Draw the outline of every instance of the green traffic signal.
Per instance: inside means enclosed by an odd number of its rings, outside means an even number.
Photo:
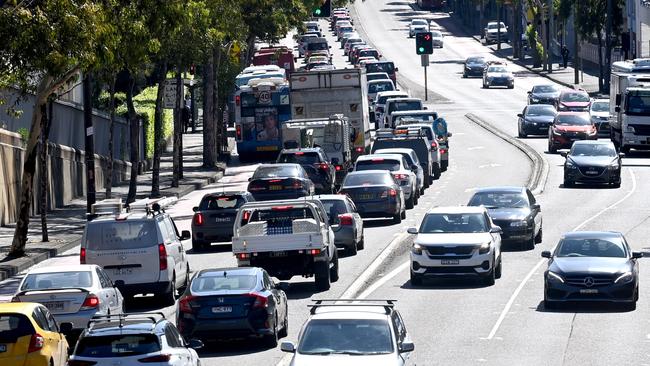
[[[322,9],[318,8],[313,12],[315,15],[319,15],[321,14],[321,10]]]

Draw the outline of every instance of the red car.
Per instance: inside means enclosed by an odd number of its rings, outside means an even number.
[[[596,126],[592,123],[588,112],[559,112],[556,116],[553,123],[549,129],[548,146],[549,153],[557,153],[557,149],[567,148],[571,148],[574,141],[581,140],[598,140],[598,132]]]
[[[591,100],[589,94],[583,90],[566,89],[561,91],[560,95],[556,103],[556,109],[559,111],[589,111]]]

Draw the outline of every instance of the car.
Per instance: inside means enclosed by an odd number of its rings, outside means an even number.
[[[281,164],[262,164],[257,167],[249,181],[247,190],[252,194],[256,201],[298,198],[313,195],[315,191],[315,186],[305,171],[300,164],[292,163],[285,163]]]
[[[48,309],[58,324],[68,323],[72,325],[72,332],[79,333],[85,328],[90,320],[96,315],[118,314],[124,312],[124,300],[122,295],[102,268],[96,265],[69,265],[65,266],[49,266],[32,269],[24,276],[11,302],[33,302],[40,303]]]
[[[360,35],[355,31],[351,32],[349,32],[343,33],[339,41],[340,43],[340,48],[343,49],[345,44],[346,42],[347,44],[348,39],[360,39]]]
[[[597,128],[591,122],[588,112],[559,112],[555,117],[554,121],[549,129],[548,136],[548,151],[556,154],[558,149],[566,148],[570,148],[574,141],[581,140],[598,140]]]
[[[409,98],[409,93],[402,91],[389,91],[387,92],[378,92],[376,96],[373,104],[374,110],[374,118],[376,129],[383,127],[384,123],[384,119],[383,114],[385,111],[386,100],[394,98]]]
[[[408,165],[413,172],[416,176],[416,186],[420,194],[420,195],[424,194],[425,188],[425,173],[414,150],[409,148],[388,148],[384,149],[379,149],[372,152],[375,154],[397,154],[401,155],[405,158]]]
[[[471,76],[478,76],[482,77],[486,65],[486,61],[485,57],[481,56],[471,56],[466,59],[464,63],[463,74],[463,79]]]
[[[337,28],[337,40],[340,41],[345,33],[353,33],[354,31],[354,27],[351,25],[344,25]]]
[[[415,37],[414,36],[418,33],[423,32],[427,32],[430,30],[430,26],[428,20],[424,19],[412,19],[410,24],[409,25],[409,38]]]
[[[301,165],[314,185],[315,189],[315,193],[334,193],[336,181],[336,173],[334,164],[331,164],[330,159],[322,148],[316,147],[314,148],[288,149],[283,149],[278,156],[276,163],[296,163]]]
[[[308,38],[306,43],[304,47],[305,49],[304,55],[307,59],[314,51],[329,51],[330,46],[328,44],[326,38],[322,37],[317,37],[315,38]]]
[[[343,47],[344,51],[344,55],[347,56],[352,46],[357,44],[362,45],[360,44],[365,44],[365,41],[361,38],[352,37],[352,38],[347,39]]]
[[[363,69],[364,68],[366,64],[370,63],[377,62],[377,59],[371,56],[366,56],[368,57],[361,57],[357,59],[357,62],[356,67],[359,68]]]
[[[392,61],[382,60],[377,62],[371,63],[365,65],[367,74],[371,73],[382,72],[387,73],[390,78],[397,87],[396,72],[400,70],[396,67]]]
[[[433,161],[434,156],[438,157],[437,153],[432,152],[432,144],[424,131],[420,128],[411,131],[400,129],[399,134],[395,134],[397,130],[387,129],[381,129],[376,131],[375,140],[372,145],[371,150],[372,153],[382,149],[397,148],[408,148],[413,150],[417,156],[424,173],[424,188],[429,187],[433,182],[434,177],[440,173],[440,165]]]
[[[80,256],[80,264],[95,264],[102,267],[116,286],[127,300],[138,294],[153,294],[161,299],[161,304],[167,306],[175,304],[177,291],[182,292],[189,280],[190,266],[183,244],[191,238],[191,232],[184,230],[180,234],[173,219],[164,209],[176,201],[175,197],[163,197],[158,199],[146,199],[133,202],[129,205],[128,212],[122,212],[122,204],[120,200],[104,200],[93,205],[92,212],[96,215],[101,210],[107,210],[86,224],[81,241]]]
[[[417,177],[410,167],[406,159],[400,154],[374,154],[359,156],[356,162],[353,171],[379,170],[388,170],[393,176],[403,192],[407,210],[413,207],[418,202],[419,196],[419,191],[417,187]]]
[[[506,65],[501,63],[499,64],[494,63],[487,66],[483,74],[483,88],[489,88],[493,86],[505,86],[509,89],[514,89],[514,77],[511,71],[509,71]]]
[[[288,329],[288,301],[282,285],[275,283],[264,269],[256,267],[222,268],[204,269],[195,274],[185,292],[179,299],[177,314],[177,324],[181,333],[186,339],[217,340],[254,336],[260,338],[267,347],[276,347],[279,338],[286,337]]]
[[[443,37],[444,39],[442,32],[436,30],[432,30],[434,31],[431,31],[432,37],[432,41],[433,47],[443,48],[444,42]]]
[[[598,129],[598,135],[601,137],[610,137],[609,110],[609,99],[602,98],[593,100],[590,106],[589,110],[591,121]]]
[[[548,309],[552,309],[562,302],[587,302],[596,301],[613,302],[626,304],[631,310],[635,309],[639,294],[639,270],[638,259],[643,257],[643,253],[632,251],[622,232],[582,231],[566,233],[560,238],[559,242],[553,251],[542,251],[542,258],[548,258],[547,267],[544,273],[544,306]]]
[[[609,185],[618,188],[621,184],[622,157],[626,154],[617,152],[614,145],[611,141],[575,141],[569,152],[561,152],[566,159],[564,165],[564,187],[571,187],[576,183],[585,183],[589,184],[600,183]]]
[[[353,305],[334,298],[334,300],[314,300],[309,317],[299,332],[297,345],[291,342],[282,342],[280,350],[293,354],[290,365],[295,366],[335,364],[343,366],[350,365],[380,365],[403,366],[409,364],[410,356],[415,347],[410,338],[403,320],[392,300],[356,300]]]
[[[317,54],[313,54],[309,56],[309,57],[305,59],[305,64],[310,65],[308,64],[323,63],[327,64],[331,63],[329,57],[325,55]]]
[[[556,104],[556,109],[559,111],[588,112],[590,106],[591,100],[588,93],[583,90],[566,89],[561,91]]]
[[[319,31],[321,31],[321,29],[320,25],[318,21],[307,21],[303,23],[304,25],[307,29],[311,29]]]
[[[366,171],[361,171],[351,172],[347,174],[338,193],[348,195],[354,203],[362,218],[371,217],[391,217],[395,223],[400,223],[406,216],[406,212],[404,195],[399,185],[392,175],[387,170],[370,170]]]
[[[501,277],[502,270],[501,249],[501,237],[502,229],[494,224],[485,207],[455,206],[457,207],[434,207],[426,213],[419,228],[408,228],[407,233],[417,235],[410,250],[410,277],[411,285],[416,286],[421,285],[425,277],[449,277],[468,276],[480,278],[486,285],[490,286],[494,284],[496,279]]]
[[[441,175],[443,162],[441,149],[439,147],[438,140],[436,137],[431,123],[413,123],[401,126],[397,125],[397,121],[395,121],[396,126],[393,134],[397,137],[406,136],[410,134],[424,134],[430,145],[430,152],[433,169],[432,174],[432,178],[438,180]],[[394,112],[392,116],[401,119],[400,123],[405,121],[399,117],[401,115],[409,112]],[[448,155],[448,150],[444,152]]]
[[[335,246],[340,249],[344,249],[348,255],[356,255],[358,250],[364,249],[364,238],[363,221],[353,201],[347,195],[333,194],[331,195],[321,195],[314,197],[321,201],[329,217],[331,227],[334,233],[335,239]]]
[[[490,21],[484,30],[485,40],[486,38],[486,44],[495,43],[499,41],[499,37],[501,42],[508,42],[508,29],[506,25],[502,22]]]
[[[165,315],[160,312],[134,313],[97,317],[91,321],[88,327],[81,335],[72,353],[67,366],[81,366],[94,365],[101,366],[150,364],[176,366],[197,366],[202,365],[196,350],[203,347],[203,343],[196,339],[186,340],[172,322],[165,319]]]
[[[527,99],[529,104],[548,104],[556,106],[561,90],[557,85],[551,84],[542,84],[540,85],[536,85],[527,93],[528,95]]]
[[[367,81],[368,97],[370,105],[375,99],[376,95],[380,92],[393,91],[395,90],[395,86],[392,81],[393,80],[387,79]]]
[[[350,52],[348,54],[348,60],[352,65],[356,65],[356,59],[358,58],[358,54],[360,50],[367,49],[371,49],[372,47],[366,44],[354,44],[356,45],[352,45]]]
[[[548,135],[549,129],[553,122],[557,113],[554,106],[545,104],[531,104],[533,105],[528,105],[523,109],[522,113],[517,114],[518,118],[518,137],[523,138],[527,137],[529,135]]]
[[[366,78],[368,82],[376,80],[391,80],[388,74],[384,72],[376,72],[374,73],[370,73],[366,74]]]
[[[477,189],[468,202],[467,206],[482,206],[486,208],[494,224],[502,228],[503,233],[501,234],[502,244],[514,243],[522,249],[533,250],[536,243],[542,243],[543,229],[541,207],[532,193],[527,187],[521,187],[501,186],[499,187],[486,187]]]
[[[304,68],[306,70],[311,71],[319,69],[334,69],[334,66],[328,61],[324,61],[320,60],[322,61],[316,61],[312,63],[308,63]]]
[[[382,55],[375,49],[373,48],[365,48],[359,50],[356,55],[355,58],[354,64],[358,64],[360,59],[363,58],[369,57],[373,58],[378,61],[379,60],[380,60]]]
[[[4,366],[20,366],[24,365],[35,366],[66,366],[69,346],[66,337],[63,333],[71,329],[71,324],[61,324],[61,329],[46,307],[38,303],[19,302],[17,303],[0,303],[0,351],[0,363]]]
[[[408,97],[398,98],[394,97],[386,100],[385,105],[385,111],[383,115],[384,120],[383,127],[388,128],[394,128],[392,117],[392,113],[399,111],[404,111],[421,110],[425,109],[422,102],[421,98],[414,98]]]
[[[191,224],[192,240],[192,249],[196,252],[208,250],[213,242],[229,242],[233,235],[233,224],[239,208],[244,204],[248,202],[254,201],[252,193],[244,191],[222,191],[205,194],[197,206],[192,209],[194,213]]]

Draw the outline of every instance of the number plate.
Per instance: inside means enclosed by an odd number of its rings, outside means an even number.
[[[5,352],[6,352],[7,348],[8,347],[4,344],[0,344],[0,353]]]
[[[227,222],[231,221],[231,218],[227,217],[223,217],[221,218],[216,218],[216,222]]]
[[[581,289],[580,292],[582,294],[596,294],[598,293],[598,289]]]
[[[278,147],[276,146],[260,146],[255,149],[258,151],[277,151],[278,149]]]
[[[585,173],[587,174],[594,175],[598,174],[598,172],[593,170],[590,170]]]
[[[286,251],[281,251],[277,252],[271,252],[270,255],[272,257],[284,257],[288,256],[288,252]]]
[[[119,268],[113,270],[114,275],[128,275],[132,274],[132,269],[130,268]]]
[[[442,260],[441,261],[441,265],[457,265],[459,264],[459,260],[457,259],[444,259]]]
[[[64,308],[64,302],[60,301],[56,301],[58,302],[46,302],[42,305],[45,305],[48,310],[52,311],[56,311],[63,310]]]
[[[360,199],[364,200],[368,200],[373,198],[373,195],[371,194],[361,194],[357,197]]]
[[[221,306],[217,307],[212,307],[212,312],[215,313],[228,313],[232,312],[232,307],[230,306]]]
[[[269,190],[274,191],[282,190],[283,188],[283,186],[279,185],[271,185],[270,187],[269,185]]]

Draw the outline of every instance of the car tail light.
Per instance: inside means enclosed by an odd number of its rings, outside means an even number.
[[[313,255],[318,255],[322,252],[321,251],[320,249],[310,249],[312,250],[308,250],[308,254]]]
[[[169,362],[171,358],[171,354],[162,354],[160,355],[152,356],[140,359],[138,359],[138,362],[145,363],[154,363],[165,362]]]
[[[271,208],[273,209],[271,210],[276,211],[284,211],[289,210],[293,208],[293,206],[276,206]]]
[[[235,102],[236,106],[239,106],[241,103],[241,99],[240,95],[236,95],[238,96],[235,96]]]
[[[97,362],[93,361],[75,360],[68,360],[67,365],[68,366],[91,366],[97,364]]]
[[[436,141],[432,141],[431,144],[432,149],[437,149],[438,147],[438,143]]]
[[[318,163],[314,165],[319,169],[324,170],[328,170],[329,168],[329,164],[325,163]]]
[[[167,262],[167,255],[166,248],[164,244],[159,244],[158,248],[159,256],[159,268],[162,272],[162,270],[167,270],[168,265]]]
[[[250,211],[244,211],[243,216],[243,220],[248,221],[248,220],[250,217]]]
[[[194,217],[193,221],[195,225],[199,226],[203,225],[204,221],[204,218],[202,213],[196,213],[194,216]]]
[[[86,264],[86,250],[85,248],[81,248],[80,251],[80,264]]]
[[[40,334],[36,333],[33,333],[31,337],[28,349],[28,353],[30,353],[38,351],[42,349],[44,345],[44,339]]]
[[[271,183],[275,183],[280,182],[283,180],[281,179],[273,179],[268,181]]]
[[[268,298],[265,297],[255,293],[251,293],[246,295],[247,296],[254,298],[255,300],[252,306],[254,308],[267,308],[268,306]]]
[[[302,189],[303,187],[302,183],[299,181],[294,181],[291,187],[294,189]]]
[[[447,151],[447,149],[440,149],[440,153],[443,154],[445,154]]]
[[[335,169],[336,171],[340,171],[342,170],[342,166],[340,165],[335,165]]]
[[[96,295],[92,294],[88,294],[81,307],[81,310],[86,310],[95,309],[100,306],[99,305],[99,299]]]
[[[372,162],[382,162],[385,160],[382,158],[374,158],[373,157]]]
[[[395,174],[395,179],[402,180],[404,180],[408,178],[409,177],[405,174]]]
[[[242,132],[241,127],[242,126],[238,125],[236,127],[236,136],[237,140],[241,140],[242,138]]]
[[[396,190],[391,188],[391,189],[388,190],[388,192],[389,196],[394,197],[397,195],[397,191]]]
[[[363,151],[363,148],[362,147],[358,147],[354,150],[359,153]]]
[[[196,296],[189,295],[191,296],[186,296],[181,298],[179,301],[179,311],[183,313],[193,313],[193,309],[191,307],[190,302],[196,299]]]
[[[339,214],[339,219],[340,225],[345,226],[349,226],[353,225],[353,219],[351,214],[341,214],[340,216]]]

